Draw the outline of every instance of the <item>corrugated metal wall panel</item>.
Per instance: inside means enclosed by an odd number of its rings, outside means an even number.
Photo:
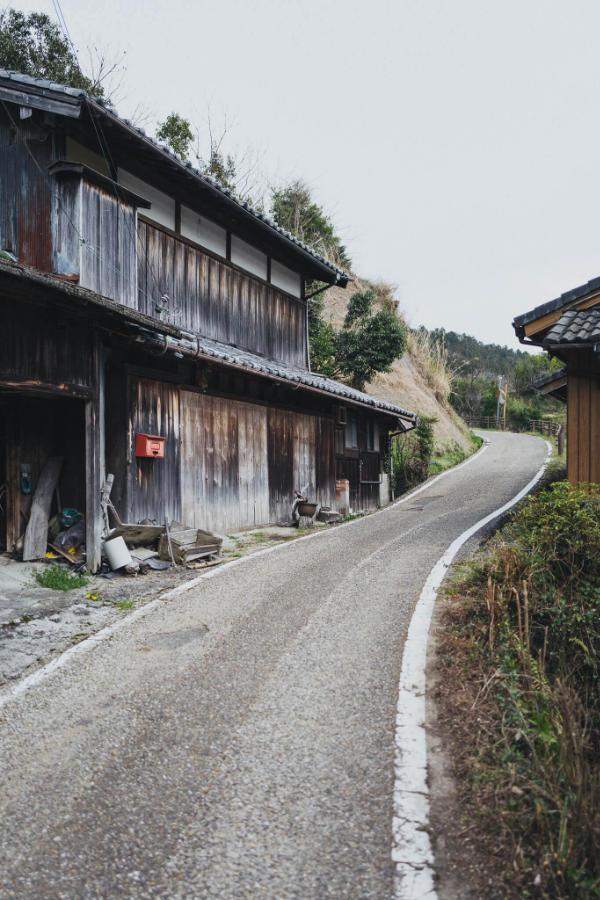
[[[137,308],[137,252],[136,213],[134,209],[98,187],[83,182],[81,189],[81,231],[84,242],[81,247],[81,265],[80,284],[129,307]]]
[[[51,199],[52,191],[52,181],[46,170],[52,159],[52,141],[48,130],[32,121],[18,123],[18,134],[3,113],[0,126],[0,246],[15,254],[20,262],[33,266],[43,271],[52,271]]]

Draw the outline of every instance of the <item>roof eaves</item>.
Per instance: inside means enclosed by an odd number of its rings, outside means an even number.
[[[597,277],[584,284],[565,292],[555,299],[548,301],[533,309],[514,318],[512,323],[516,332],[518,328],[523,328],[525,325],[580,299],[593,292],[600,289],[600,277]]]
[[[55,292],[60,295],[83,306],[90,305],[122,319],[126,319],[146,328],[152,327],[156,332],[176,338],[181,337],[182,333],[180,329],[167,323],[161,322],[153,318],[121,304],[111,299],[58,276],[40,271],[34,268],[0,258],[0,278],[6,278],[15,285],[25,283],[35,289]]]
[[[0,99],[2,99],[2,90],[1,83],[3,79],[29,89],[33,96],[43,97],[46,101],[51,100],[50,93],[59,94],[71,101],[75,112],[69,114],[80,116],[83,104],[87,104],[101,114],[107,117],[119,127],[127,130],[136,140],[142,140],[156,152],[161,154],[184,173],[193,177],[220,197],[233,204],[246,215],[293,246],[294,250],[305,255],[315,264],[327,272],[333,283],[345,287],[350,279],[350,275],[336,266],[309,246],[284,229],[259,210],[254,209],[251,205],[235,196],[229,189],[223,187],[214,179],[200,171],[145,133],[143,129],[135,126],[128,120],[121,117],[107,104],[98,98],[91,97],[84,90],[29,76],[9,70],[0,69]],[[17,98],[12,98],[12,102],[18,102]]]
[[[316,373],[262,357],[254,353],[195,334],[185,332],[181,339],[168,341],[170,352],[181,352],[196,359],[202,358],[219,361],[229,366],[263,375],[299,387],[325,394],[332,398],[365,407],[371,407],[379,412],[416,422],[417,416],[413,412],[392,404]]]
[[[533,381],[533,386],[535,389],[539,389],[558,381],[562,381],[567,375],[567,369],[565,365],[563,367]]]

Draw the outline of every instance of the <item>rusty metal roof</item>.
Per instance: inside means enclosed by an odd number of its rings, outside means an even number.
[[[345,287],[350,279],[348,274],[289,232],[284,229],[263,213],[237,197],[228,189],[222,186],[214,179],[200,171],[146,134],[144,130],[134,125],[128,120],[121,118],[106,102],[90,96],[83,90],[0,68],[0,99],[36,108],[49,109],[66,116],[80,117],[86,104],[94,110],[128,132],[129,136],[150,146],[172,164],[221,197],[222,203],[230,205],[265,227],[281,241],[308,256],[321,267],[328,271],[330,281]]]

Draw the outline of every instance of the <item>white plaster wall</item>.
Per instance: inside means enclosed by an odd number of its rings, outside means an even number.
[[[142,214],[149,219],[173,230],[175,229],[175,200],[125,170],[118,168],[118,179],[119,183],[152,204],[151,208],[141,210]]]
[[[295,272],[273,259],[271,260],[271,280],[272,284],[279,288],[296,297],[301,297],[301,277],[299,273]]]
[[[231,243],[231,261],[241,268],[266,280],[267,276],[267,256],[263,253],[236,236],[232,234]]]
[[[181,209],[181,234],[219,256],[226,257],[226,230],[183,205]]]

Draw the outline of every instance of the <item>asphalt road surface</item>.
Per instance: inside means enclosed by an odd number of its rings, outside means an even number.
[[[164,602],[0,709],[0,897],[81,900],[88,898],[389,898],[394,893],[391,842],[394,718],[403,643],[414,604],[427,574],[453,539],[522,489],[542,463],[547,452],[544,440],[491,432],[488,450],[402,505],[225,568],[186,593]]]

